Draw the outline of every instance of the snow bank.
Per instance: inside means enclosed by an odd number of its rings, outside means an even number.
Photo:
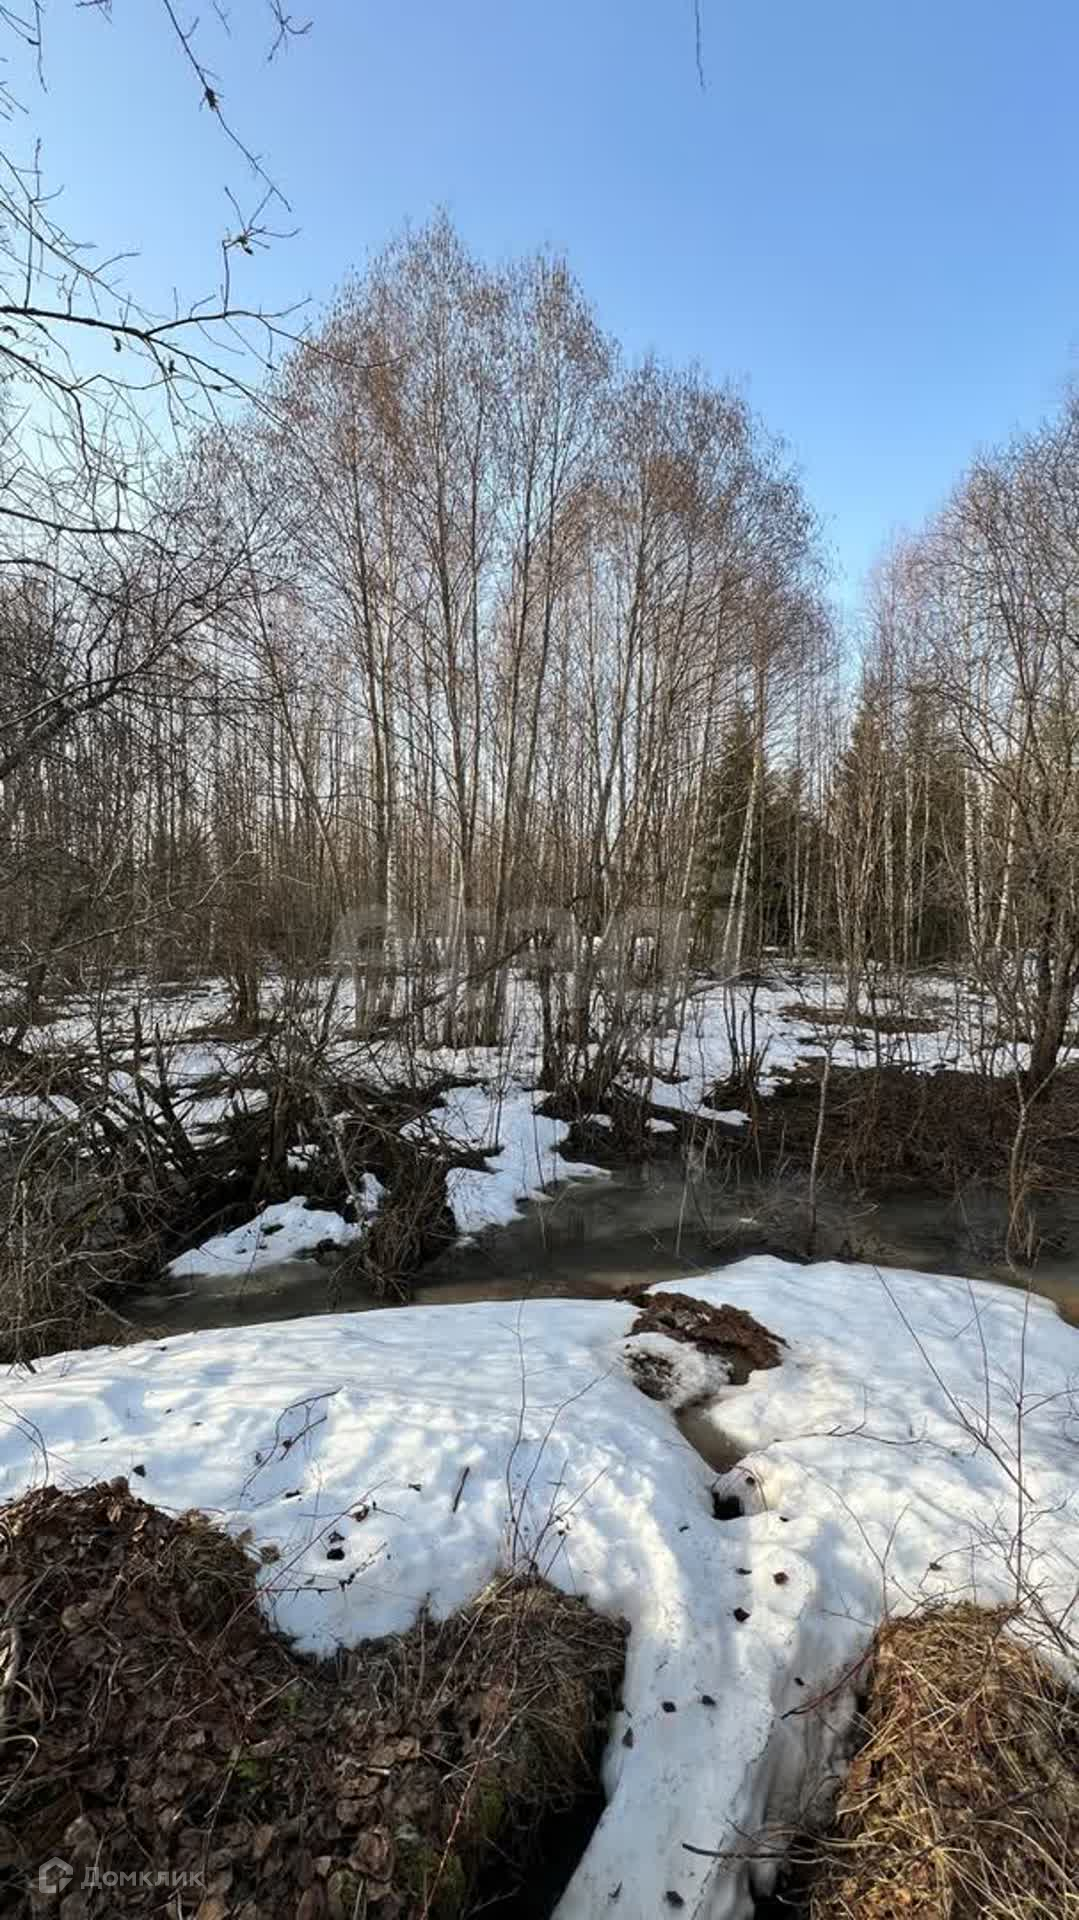
[[[624,1699],[605,1762],[609,1806],[559,1909],[564,1920],[585,1920],[616,1909],[621,1920],[655,1920],[672,1892],[700,1920],[741,1920],[751,1912],[749,1853],[763,1821],[785,1818],[837,1763],[851,1708],[847,1676],[885,1611],[973,1591],[985,1603],[1014,1595],[1017,1569],[1049,1610],[1062,1615],[1079,1589],[1079,1338],[1045,1302],[981,1284],[832,1264],[805,1269],[758,1257],[691,1283],[700,1298],[744,1306],[789,1343],[781,1367],[718,1389],[710,1418],[748,1452],[720,1485],[751,1510],[728,1522],[713,1518],[712,1476],[664,1407],[632,1386],[625,1349],[635,1310],[620,1302],[552,1300],[391,1310],[181,1336],[162,1343],[52,1358],[31,1378],[8,1377],[0,1434],[0,1497],[9,1498],[46,1477],[61,1485],[135,1472],[138,1492],[167,1509],[198,1505],[279,1553],[262,1572],[264,1601],[283,1629],[312,1651],[407,1627],[427,1599],[442,1614],[464,1602],[503,1560],[532,1554],[550,1578],[631,1622]]]
[[[447,1177],[447,1194],[459,1235],[466,1240],[484,1228],[506,1224],[516,1218],[520,1201],[546,1199],[546,1187],[558,1181],[609,1176],[605,1170],[585,1162],[565,1162],[557,1150],[568,1134],[567,1125],[535,1111],[536,1093],[512,1082],[497,1090],[475,1085],[453,1087],[444,1094],[442,1105],[408,1125],[404,1131],[417,1137],[478,1151],[498,1149],[482,1169],[452,1168]]]
[[[361,1237],[367,1229],[364,1221],[351,1225],[336,1211],[308,1208],[304,1196],[296,1196],[287,1201],[268,1205],[252,1220],[224,1234],[218,1235],[172,1260],[168,1270],[172,1277],[229,1280],[253,1274],[311,1252],[328,1242],[340,1248]],[[375,1211],[381,1189],[372,1176],[365,1176],[364,1200],[367,1212]]]

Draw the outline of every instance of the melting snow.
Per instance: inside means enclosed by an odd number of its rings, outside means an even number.
[[[231,1279],[248,1275],[309,1253],[327,1242],[341,1248],[361,1237],[366,1230],[365,1220],[351,1225],[336,1211],[308,1208],[303,1196],[296,1196],[287,1201],[266,1206],[255,1218],[173,1259],[168,1270],[174,1278]],[[377,1210],[383,1189],[371,1174],[364,1174],[361,1196],[365,1217]]]
[[[513,1081],[497,1092],[482,1086],[454,1086],[443,1095],[443,1105],[409,1125],[404,1131],[437,1144],[441,1138],[453,1147],[492,1153],[483,1169],[452,1168],[447,1175],[447,1194],[459,1235],[466,1239],[486,1227],[508,1224],[517,1216],[520,1201],[545,1199],[547,1186],[563,1180],[608,1177],[607,1171],[585,1162],[565,1162],[557,1150],[569,1132],[566,1124],[535,1111],[536,1094]]]

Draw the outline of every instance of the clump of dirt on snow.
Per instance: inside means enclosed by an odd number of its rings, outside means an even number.
[[[783,1340],[766,1329],[750,1313],[730,1304],[715,1306],[677,1292],[652,1293],[640,1291],[627,1297],[642,1309],[628,1337],[657,1333],[675,1342],[695,1347],[702,1355],[719,1358],[726,1365],[731,1382],[743,1385],[751,1372],[781,1365]],[[663,1393],[652,1391],[652,1397],[663,1398]],[[638,1379],[646,1393],[650,1388]]]
[[[363,1645],[324,1664],[298,1658],[270,1627],[256,1598],[256,1564],[239,1544],[195,1512],[175,1518],[136,1499],[123,1479],[77,1491],[35,1490],[0,1513],[0,1906],[14,1917],[51,1914],[59,1920],[111,1920],[118,1907],[113,1875],[147,1875],[145,1883],[123,1881],[123,1913],[161,1913],[165,1875],[186,1876],[168,1896],[170,1913],[206,1920],[342,1920],[360,1910],[379,1920],[452,1920],[514,1893],[533,1868],[536,1846],[558,1851],[550,1818],[598,1795],[598,1764],[624,1665],[625,1628],[534,1579],[506,1577],[442,1624],[423,1617],[408,1634]],[[73,1870],[56,1893],[38,1887],[41,1864],[59,1859]]]
[[[832,1830],[809,1845],[800,1901],[791,1890],[791,1908],[813,1920],[891,1920],[900,1913],[912,1920],[1054,1920],[1079,1916],[1079,1692],[1069,1689],[1010,1628],[1013,1616],[963,1603],[886,1623],[877,1634],[859,1749],[842,1786]]]

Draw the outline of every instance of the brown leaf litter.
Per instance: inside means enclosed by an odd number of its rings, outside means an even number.
[[[236,1542],[197,1513],[172,1517],[135,1498],[123,1479],[75,1491],[35,1490],[0,1512],[0,1908],[15,1919],[99,1920],[167,1913],[175,1920],[340,1920],[362,1911],[379,1920],[453,1920],[512,1890],[531,1869],[535,1839],[548,1817],[595,1791],[599,1759],[624,1665],[625,1628],[532,1578],[505,1577],[444,1624],[423,1616],[411,1631],[319,1662],[302,1659],[271,1629],[255,1597],[255,1564]],[[73,1870],[59,1891],[40,1891],[37,1873],[52,1858]]]

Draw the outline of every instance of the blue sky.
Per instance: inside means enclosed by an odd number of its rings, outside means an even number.
[[[1072,0],[701,0],[706,88],[697,85],[691,0],[308,0],[312,31],[267,68],[267,18],[258,0],[233,0],[231,40],[203,4],[202,48],[219,78],[226,111],[270,162],[293,202],[297,235],[244,269],[244,296],[271,305],[322,299],[398,227],[444,204],[473,248],[494,258],[548,244],[565,251],[605,323],[634,354],[651,348],[734,380],[791,444],[842,568],[841,597],[855,601],[864,571],[894,529],[917,522],[937,503],[974,449],[1045,413],[1076,366],[1079,328],[1079,150],[1075,90],[1079,61],[1079,11]],[[64,182],[64,217],[79,237],[139,251],[130,283],[156,304],[212,286],[225,181],[246,190],[245,174],[203,110],[158,0],[114,0],[112,22],[67,0],[48,8],[44,98],[24,79],[50,180]]]

